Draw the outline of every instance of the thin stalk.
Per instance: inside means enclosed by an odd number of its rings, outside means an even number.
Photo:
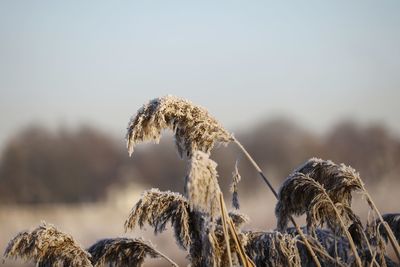
[[[221,214],[222,224],[224,235],[226,245],[227,249],[227,253],[229,261],[229,266],[231,267],[233,266],[232,261],[231,252],[230,250],[229,235],[228,231],[227,226],[226,218],[223,211],[224,200],[223,199],[222,193],[219,194],[220,210]]]
[[[380,266],[376,259],[376,251],[373,251],[369,241],[364,231],[362,231],[363,238],[365,239],[367,246],[371,254],[372,259],[371,262],[371,266],[373,266],[374,262],[378,267]]]
[[[160,255],[173,266],[175,267],[179,267],[180,266],[167,256],[159,251],[153,248],[156,252]]]
[[[222,208],[221,212],[225,218],[225,219],[228,223],[229,228],[238,251],[239,256],[244,267],[255,267],[254,263],[250,260],[249,260],[241,243],[238,236],[232,220],[229,216],[226,207],[225,203],[223,199],[222,193],[220,193],[220,198],[222,201],[221,208]]]
[[[239,141],[235,138],[234,137],[234,141],[241,150],[246,156],[250,162],[254,167],[257,171],[263,180],[267,185],[270,189],[276,198],[278,198],[278,195],[272,185],[264,174],[261,169],[255,161],[248,152]]]
[[[393,233],[391,229],[387,223],[383,218],[377,207],[373,201],[372,201],[371,197],[363,185],[363,192],[365,195],[368,203],[373,209],[378,216],[379,219],[383,225],[388,235],[389,240],[400,263],[400,248]]]
[[[228,218],[228,223],[230,227],[231,233],[232,233],[235,244],[239,251],[241,260],[244,266],[251,267],[256,267],[253,261],[247,256],[243,247],[240,241],[234,226],[233,222],[231,218]]]
[[[234,141],[241,150],[246,156],[250,162],[257,171],[263,180],[267,185],[274,195],[276,199],[278,199],[278,195],[276,191],[273,187],[272,185],[264,174],[261,169],[255,161],[239,141],[235,138],[234,137]],[[302,239],[306,247],[313,259],[313,260],[317,267],[321,267],[321,265],[314,251],[311,246],[300,227],[297,224],[292,216],[290,218],[293,224],[296,228]]]
[[[356,260],[357,265],[360,267],[362,267],[362,263],[357,251],[356,247],[352,238],[350,234],[346,228],[344,223],[340,215],[333,202],[329,199],[329,201],[331,204],[336,214],[341,226],[343,229],[349,241],[349,244],[352,250]]]
[[[319,184],[319,187],[325,196],[326,199],[332,207],[335,213],[344,232],[349,242],[350,247],[355,257],[356,262],[359,267],[362,267],[362,263],[353,240],[344,223],[340,214],[335,205],[331,199],[323,186]]]
[[[326,253],[327,252],[317,247],[314,247],[312,248],[322,256],[327,258],[328,259],[333,263],[338,264],[338,266],[345,267],[346,267],[345,265],[336,259],[333,258],[333,257]],[[297,242],[299,242],[304,245],[305,245],[304,241],[300,240],[297,240]]]

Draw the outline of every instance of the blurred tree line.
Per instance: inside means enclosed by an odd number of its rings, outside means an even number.
[[[98,201],[104,199],[110,186],[122,186],[127,183],[137,183],[146,186],[183,192],[183,183],[185,172],[185,162],[179,159],[175,150],[171,134],[164,138],[160,145],[140,145],[132,157],[128,158],[123,139],[117,140],[94,128],[84,127],[74,131],[66,129],[51,131],[45,128],[37,126],[26,128],[14,136],[4,148],[0,161],[0,203],[22,203],[26,204],[45,203],[73,203]],[[337,162],[343,162],[356,168],[365,182],[370,186],[382,183],[397,181],[400,171],[400,138],[391,135],[387,129],[380,125],[361,126],[351,122],[343,122],[335,126],[328,132],[322,136],[311,133],[289,120],[277,119],[248,129],[235,131],[235,135],[246,147],[277,186],[297,166],[311,157],[319,157]],[[235,146],[232,144],[227,147],[219,147],[214,150],[212,157],[217,161],[221,184],[224,190],[228,190],[235,163],[238,159],[242,181],[239,186],[241,191],[245,193],[263,186],[254,170]]]

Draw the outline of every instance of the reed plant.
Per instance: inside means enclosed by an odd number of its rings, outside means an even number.
[[[277,192],[255,160],[239,141],[203,108],[187,100],[172,96],[164,96],[150,101],[139,109],[129,122],[126,135],[128,152],[132,157],[136,144],[146,141],[158,142],[164,130],[172,130],[179,157],[187,162],[183,194],[153,188],[145,191],[133,206],[125,222],[125,232],[149,226],[158,234],[171,227],[178,247],[187,252],[187,257],[192,267],[209,266],[218,267],[235,266],[395,266],[399,263],[388,257],[386,242],[390,243],[400,261],[400,214],[381,215],[356,170],[348,166],[317,158],[311,158],[288,175]],[[100,240],[86,250],[81,248],[69,235],[59,231],[53,226],[43,224],[32,231],[22,232],[10,241],[3,256],[10,258],[20,257],[34,262],[40,266],[141,266],[146,257],[163,259],[168,265],[177,266],[175,262],[149,242],[140,238],[109,238]],[[219,183],[217,164],[212,158],[212,150],[215,145],[236,144],[277,199],[275,211],[277,222],[277,229],[265,231],[243,230],[248,218],[240,210],[238,194],[239,182],[241,178],[236,162],[231,189],[233,211],[228,211]],[[363,223],[351,207],[353,193],[359,193],[363,195],[375,219]],[[295,220],[295,216],[306,214],[306,226],[300,226]]]

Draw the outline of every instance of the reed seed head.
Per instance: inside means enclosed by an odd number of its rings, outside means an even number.
[[[133,230],[138,223],[141,229],[146,222],[153,227],[156,234],[163,232],[166,228],[168,222],[170,222],[174,230],[176,240],[180,246],[186,249],[191,243],[189,224],[190,224],[190,209],[189,204],[186,198],[179,194],[168,191],[162,192],[157,189],[151,189],[143,193],[141,198],[131,211],[125,223],[125,230],[129,229]]]
[[[304,174],[299,172],[297,172],[292,174],[286,179],[281,188],[278,195],[278,202],[275,211],[278,221],[278,230],[285,230],[287,226],[290,216],[306,214],[307,223],[308,227],[317,227],[318,225],[322,225],[326,222],[329,227],[334,230],[339,230],[338,226],[340,225],[337,217],[329,198],[329,196],[323,186],[315,180]],[[352,209],[344,203],[337,203],[335,205],[336,209],[340,211],[341,218],[348,223],[352,222],[353,214]]]
[[[173,130],[175,135],[175,141],[180,157],[186,156],[190,157],[194,151],[199,150],[208,154],[216,143],[228,143],[233,140],[233,136],[223,128],[216,119],[211,116],[206,109],[195,105],[189,101],[184,99],[168,95],[163,97],[154,99],[140,108],[135,116],[129,121],[127,136],[127,144],[129,155],[133,153],[135,144],[145,141],[150,141],[159,142],[162,130],[167,129]]]
[[[152,244],[144,242],[145,241],[141,239],[119,238],[113,238],[111,239],[106,239],[100,240],[91,246],[88,250],[92,257],[92,262],[94,267],[102,266],[106,264],[110,264],[110,266],[121,267],[129,266],[132,267],[138,267],[142,265],[146,256],[153,258],[158,258],[162,257],[154,248]]]
[[[39,266],[84,266],[88,267],[92,266],[90,259],[90,255],[79,246],[70,235],[64,233],[56,229],[54,226],[44,223],[32,231],[21,232],[9,242],[4,254],[5,257],[11,258],[15,258],[19,257],[25,260],[32,260]]]
[[[358,172],[349,166],[342,164],[336,164],[329,160],[324,160],[317,158],[311,158],[301,166],[297,168],[294,172],[299,172],[304,174],[315,180],[323,186],[334,203],[340,202],[341,203],[346,203],[347,205],[351,205],[352,195],[351,197],[351,192],[361,190],[363,189],[363,183]]]

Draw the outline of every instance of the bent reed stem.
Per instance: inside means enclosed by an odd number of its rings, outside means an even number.
[[[371,197],[365,187],[363,186],[362,188],[363,192],[366,197],[366,200],[367,202],[370,206],[375,211],[384,227],[387,233],[389,241],[390,241],[391,245],[392,246],[397,258],[398,258],[400,264],[400,248],[394,235],[393,232],[387,223],[383,218],[380,212],[375,204],[372,200]]]
[[[167,261],[173,266],[175,267],[179,267],[180,266],[167,256],[161,252],[157,250],[154,248],[153,248],[158,254],[159,252],[159,255]]]
[[[362,267],[362,262],[357,251],[355,244],[351,235],[347,229],[343,220],[340,214],[340,213],[336,207],[336,206],[332,200],[329,196],[324,187],[318,183],[316,184],[319,184],[320,189],[323,193],[325,195],[326,199],[332,207],[332,208],[335,213],[337,218],[338,218],[340,225],[342,228],[349,242],[350,247],[353,252],[356,262],[359,267]]]
[[[224,202],[223,198],[222,193],[219,193],[219,199],[220,209],[222,224],[223,231],[226,245],[228,260],[229,258],[229,263],[230,267],[232,267],[233,266],[232,261],[231,253],[230,249],[229,234],[228,232],[226,219],[223,206],[224,206]]]
[[[232,220],[229,216],[227,210],[223,197],[223,193],[220,193],[220,204],[221,208],[222,218],[225,217],[225,222],[227,222],[227,224],[228,228],[232,235],[233,239],[234,242],[237,249],[238,255],[244,267],[255,267],[254,263],[249,259],[245,252],[245,250],[240,241],[234,225]]]

